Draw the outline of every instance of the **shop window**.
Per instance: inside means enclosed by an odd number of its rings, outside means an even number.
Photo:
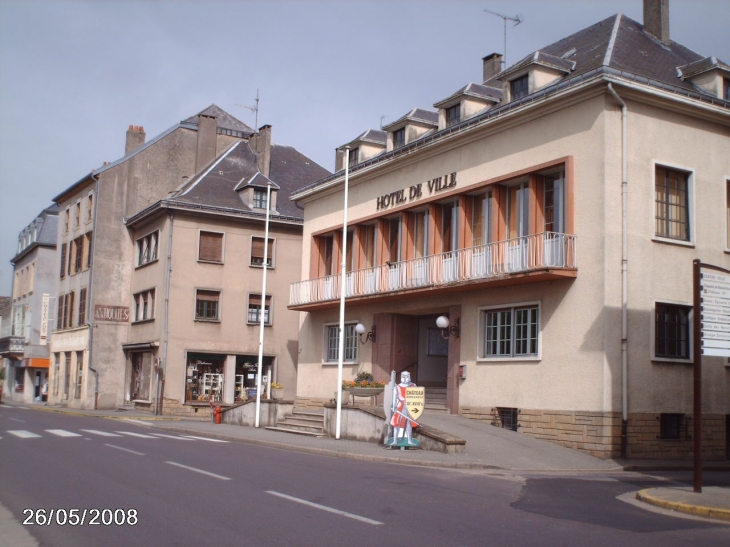
[[[79,325],[84,325],[86,322],[86,317],[87,295],[87,288],[81,288],[79,295],[79,300],[78,319]]]
[[[261,309],[262,299],[260,294],[249,294],[248,313],[248,323],[253,324],[260,324],[261,320]],[[264,325],[272,325],[270,312],[271,308],[271,296],[267,294],[264,310]]]
[[[657,166],[655,176],[655,236],[684,241],[690,241],[689,194],[689,177],[687,173],[663,167]]]
[[[528,95],[529,93],[529,76],[530,75],[526,74],[523,76],[515,79],[510,82],[510,88],[511,100],[516,100]]]
[[[675,413],[662,413],[660,416],[660,439],[669,440],[678,440],[682,438],[682,434],[686,426],[685,414]]]
[[[78,351],[80,352],[76,352],[76,373],[74,394],[74,398],[79,399],[81,396],[82,391],[83,373],[83,351]]]
[[[450,107],[445,110],[445,116],[446,128],[457,124],[461,121],[461,104],[457,104]]]
[[[151,375],[152,365],[152,352],[131,353],[131,377],[130,394],[131,400],[147,401],[151,400],[150,395]]]
[[[137,266],[141,266],[151,262],[157,260],[159,231],[155,231],[137,240]]]
[[[264,238],[253,236],[251,240],[251,260],[250,264],[253,266],[263,266],[264,262]],[[267,256],[267,267],[273,267],[274,261],[274,239],[269,238],[268,243],[268,249],[266,250]]]
[[[235,375],[235,400],[239,401],[256,398],[258,366],[258,356],[236,356]],[[271,373],[271,367],[274,360],[270,357],[262,357],[262,371],[263,375],[267,375]]]
[[[339,360],[339,324],[330,324],[325,326],[325,361],[337,363]],[[344,362],[357,362],[357,351],[358,347],[355,329],[356,323],[345,323]]]
[[[219,311],[220,291],[208,290],[196,290],[196,305],[195,320],[204,320],[215,321],[219,320]]]
[[[483,340],[481,358],[514,358],[537,357],[539,353],[539,306],[535,305],[495,309],[489,308],[480,310],[483,329],[482,336]]]
[[[54,365],[53,372],[54,372],[53,377],[53,395],[56,396],[58,395],[60,374],[61,353],[53,353],[53,361]]]
[[[656,303],[655,308],[655,357],[659,358],[680,359],[690,359],[690,315],[692,308],[688,306],[660,303]]]
[[[220,402],[223,396],[224,378],[224,356],[216,355],[205,355],[200,354],[189,356],[188,361],[186,379],[186,402],[200,402],[212,400]]]
[[[25,392],[24,391],[25,368],[21,367],[15,367],[15,391],[19,393]]]
[[[134,294],[134,302],[135,310],[134,321],[137,322],[152,320],[155,316],[155,301],[156,289],[150,289]]]
[[[222,233],[208,232],[201,231],[199,241],[199,253],[198,260],[200,261],[222,263],[223,261],[223,244],[224,234]]]

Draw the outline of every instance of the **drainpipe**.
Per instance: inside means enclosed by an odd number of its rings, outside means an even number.
[[[622,202],[622,257],[621,268],[622,288],[621,339],[622,381],[622,422],[621,445],[621,456],[624,460],[627,455],[628,402],[627,397],[628,345],[627,313],[628,307],[628,236],[627,223],[628,191],[627,162],[627,107],[625,103],[617,94],[609,82],[608,89],[611,94],[621,106],[622,116],[622,184],[621,188]]]
[[[87,299],[87,320],[86,324],[89,328],[88,361],[88,369],[95,374],[95,391],[94,410],[98,410],[98,391],[99,379],[98,371],[92,367],[93,335],[93,324],[89,321],[90,315],[88,312],[91,309],[93,281],[93,275],[95,262],[96,233],[91,239],[91,248],[90,250],[92,266],[89,271],[89,285]],[[92,172],[90,176],[95,181],[94,200],[94,211],[93,215],[94,227],[96,226],[97,218],[97,211],[99,199],[99,181]]]
[[[158,402],[155,410],[155,414],[162,414],[163,410],[164,391],[166,376],[166,369],[168,349],[169,325],[169,309],[170,287],[172,264],[171,260],[173,235],[174,215],[172,211],[169,211],[170,221],[167,260],[167,270],[165,296],[165,313],[164,332],[163,351],[162,374],[161,385],[159,391]]]

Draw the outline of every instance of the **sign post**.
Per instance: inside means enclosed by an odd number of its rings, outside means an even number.
[[[694,392],[694,492],[702,493],[702,475],[701,434],[702,416],[701,383],[702,375],[701,360],[703,355],[712,356],[730,357],[730,271],[716,266],[702,263],[698,258],[693,263],[693,290],[694,322],[693,328]]]

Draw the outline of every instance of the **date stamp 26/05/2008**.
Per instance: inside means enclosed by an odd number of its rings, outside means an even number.
[[[23,513],[26,517],[21,524],[26,525],[49,526],[53,525],[62,526],[68,525],[73,526],[96,525],[111,526],[136,525],[138,521],[138,511],[134,509],[24,509]]]

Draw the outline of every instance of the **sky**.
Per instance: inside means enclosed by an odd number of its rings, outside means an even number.
[[[510,65],[538,49],[619,12],[642,23],[642,0],[503,0],[379,1],[117,0],[0,0],[0,296],[12,293],[12,258],[16,254],[18,234],[62,191],[105,162],[123,157],[128,125],[143,125],[148,139],[214,103],[253,128],[257,122],[252,108],[259,92],[258,125],[272,124],[272,142],[293,146],[330,171],[334,168],[335,149],[367,130],[396,120],[415,107],[428,109],[469,82],[481,83],[482,57],[503,50],[503,19],[484,12],[485,8],[512,17],[520,14],[524,21],[516,27],[508,21],[507,61]],[[730,0],[670,0],[670,38],[705,56],[714,55],[730,64]]]

